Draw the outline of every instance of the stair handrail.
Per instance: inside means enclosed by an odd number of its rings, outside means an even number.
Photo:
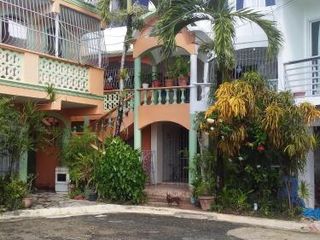
[[[98,129],[94,126],[97,126],[98,123],[105,120],[106,119],[111,118],[110,115],[111,115],[120,107],[118,106],[116,107],[115,107],[103,115],[98,119],[94,121],[91,125],[91,128],[93,128],[97,134],[99,132],[102,130],[98,131]],[[125,104],[131,100],[133,99],[134,95],[130,96],[124,99],[123,103]],[[102,139],[100,139],[98,140],[102,141]]]

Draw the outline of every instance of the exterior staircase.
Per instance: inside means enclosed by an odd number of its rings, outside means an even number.
[[[113,136],[115,131],[117,114],[118,110],[118,106],[116,106],[105,114],[95,121],[94,120],[91,124],[91,128],[97,135],[101,142],[102,142],[108,137]],[[129,131],[133,125],[134,121],[133,112],[131,106],[131,104],[132,96],[124,100],[124,108],[123,121],[121,127],[121,136],[125,141],[133,135],[133,131]]]

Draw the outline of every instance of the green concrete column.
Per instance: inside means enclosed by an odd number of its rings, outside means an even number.
[[[197,132],[196,127],[194,122],[195,116],[194,112],[193,114],[190,114],[190,127],[191,125],[189,132],[189,184],[191,184],[193,180],[192,170],[193,168],[193,159],[194,157],[197,153]]]
[[[19,165],[19,176],[20,180],[25,181],[23,182],[27,182],[28,174],[28,153],[26,152],[22,154],[20,158]]]
[[[137,90],[141,88],[141,58],[139,57],[134,60],[134,148],[140,150],[141,150],[141,131],[138,126],[139,122],[139,108],[141,101],[141,95],[140,91]]]

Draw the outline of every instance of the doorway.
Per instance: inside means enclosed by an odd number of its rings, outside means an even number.
[[[163,177],[163,182],[180,183],[188,183],[188,130],[181,126],[177,124],[171,123],[164,123],[162,128],[163,142],[163,171],[162,169]]]

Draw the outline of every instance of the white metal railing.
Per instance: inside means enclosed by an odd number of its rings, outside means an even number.
[[[293,93],[295,97],[301,97],[320,96],[320,56],[313,57],[289,62],[284,64],[285,78],[285,90],[289,90]]]
[[[104,35],[101,29],[99,20],[76,11],[67,7],[62,7],[59,13],[52,12],[52,0],[0,0],[0,43],[8,44],[13,46],[47,54],[82,63],[97,66],[103,66],[102,52],[105,50]]]

